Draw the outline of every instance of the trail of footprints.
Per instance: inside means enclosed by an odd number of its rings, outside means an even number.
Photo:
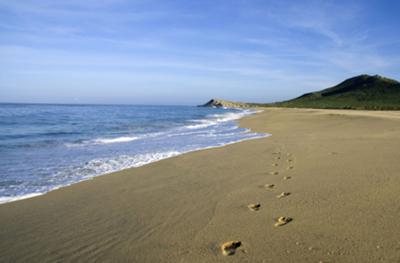
[[[242,245],[242,241],[229,241],[222,244],[221,247],[222,254],[225,256],[230,256],[235,254],[237,249]],[[273,226],[276,227],[280,227],[285,225],[293,221],[293,218],[286,216],[282,216],[275,218],[275,222]],[[286,168],[288,171],[294,169],[293,160],[290,153],[286,153],[287,158],[286,161],[288,165]],[[280,166],[278,162],[281,160],[281,151],[271,153],[275,156],[275,162],[271,163],[273,167],[278,167]],[[247,206],[250,211],[255,212],[261,209],[261,203],[252,203]],[[265,189],[273,191],[277,185],[268,183],[263,186]],[[292,194],[289,192],[282,192],[275,197],[278,199],[284,198]],[[270,172],[271,175],[278,175],[281,173],[275,170]],[[292,176],[284,176],[281,180],[287,180],[292,179]]]

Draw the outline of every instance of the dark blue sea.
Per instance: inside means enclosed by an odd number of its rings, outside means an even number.
[[[121,105],[61,105],[39,104],[0,104],[0,204],[45,193],[52,190],[98,176],[128,168],[141,166],[153,162],[188,152],[266,136],[266,134],[257,134],[238,126],[237,119],[255,112],[250,110],[193,107],[187,106],[143,106]]]

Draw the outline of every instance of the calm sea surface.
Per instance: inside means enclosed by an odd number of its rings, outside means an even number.
[[[132,167],[137,167],[148,163],[196,150],[224,145],[239,141],[267,136],[266,134],[257,134],[237,126],[236,120],[255,111],[248,110],[206,108],[183,106],[141,106],[119,105],[55,105],[33,104],[0,104],[0,203],[16,200],[45,193],[52,190],[100,175]]]

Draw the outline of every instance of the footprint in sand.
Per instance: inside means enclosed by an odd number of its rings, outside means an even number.
[[[276,171],[273,171],[269,173],[272,175],[278,175],[280,173]]]
[[[258,211],[260,209],[261,205],[258,203],[254,204],[249,204],[248,207],[251,211]]]
[[[265,183],[264,188],[271,189],[272,189],[276,186],[273,184],[266,184]]]
[[[276,166],[275,167],[279,165],[277,163],[273,163],[272,166]]]
[[[291,170],[294,169],[294,166],[291,166],[287,167],[287,170]]]
[[[289,163],[293,161],[292,159],[288,159],[287,162]]]
[[[288,180],[292,178],[291,176],[285,176],[284,175],[283,180]]]
[[[242,243],[240,242],[242,241],[228,241],[221,245],[222,254],[225,256],[235,255],[236,249],[240,247]]]
[[[290,195],[292,193],[287,192],[283,192],[278,195],[276,197],[279,199]]]
[[[277,219],[275,224],[273,225],[276,227],[282,226],[287,224],[293,220],[292,218],[288,217],[280,216],[282,217],[280,217]]]

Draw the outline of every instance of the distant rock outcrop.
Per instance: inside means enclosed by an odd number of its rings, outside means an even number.
[[[206,103],[202,105],[199,106],[204,107],[219,107],[236,108],[245,108],[250,107],[250,104],[247,103],[235,102],[225,100],[217,99],[213,98],[215,99],[212,99]]]
[[[349,109],[372,110],[400,110],[400,82],[396,80],[391,79],[377,75],[367,75],[363,74],[346,80],[335,86],[319,91],[304,94],[294,99],[280,102],[270,103],[247,103],[235,102],[218,99],[212,99],[205,104],[200,106],[207,107],[247,108],[268,107],[310,108],[335,109]]]

